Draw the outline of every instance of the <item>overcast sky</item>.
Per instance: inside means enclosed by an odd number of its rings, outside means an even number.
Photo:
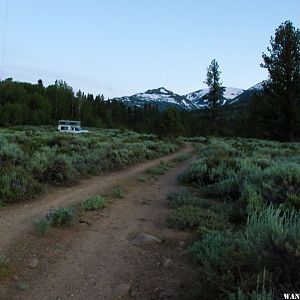
[[[12,77],[16,80],[34,82],[41,78],[45,85],[52,84],[57,79],[63,79],[76,90],[80,89],[87,93],[102,94],[106,97],[124,96],[163,86],[179,94],[185,94],[205,87],[206,69],[214,57],[218,60],[222,73],[221,78],[224,85],[246,89],[267,78],[266,71],[260,67],[262,52],[267,50],[270,38],[280,24],[286,20],[291,20],[296,27],[300,28],[300,0],[140,0],[0,0],[0,79]]]

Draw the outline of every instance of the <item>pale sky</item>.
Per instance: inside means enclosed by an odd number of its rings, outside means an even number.
[[[262,62],[262,52],[266,52],[270,38],[281,23],[290,19],[296,27],[300,28],[300,0],[148,0],[0,0],[0,79],[11,77],[16,80],[34,82],[41,78],[45,85],[53,84],[56,78],[64,80],[76,90],[80,89],[86,93],[102,94],[106,97],[124,96],[163,86],[179,94],[185,94],[205,87],[206,70],[212,59],[217,59],[222,72],[221,79],[224,85],[246,89],[265,79],[268,73],[258,65]]]

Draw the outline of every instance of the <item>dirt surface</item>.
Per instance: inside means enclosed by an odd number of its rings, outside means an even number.
[[[0,299],[116,299],[123,293],[125,299],[181,299],[181,292],[189,280],[190,272],[185,248],[191,237],[186,233],[166,228],[166,217],[169,211],[166,195],[171,191],[178,189],[177,176],[187,168],[189,161],[177,163],[163,175],[152,178],[142,172],[156,165],[161,159],[134,166],[122,171],[114,172],[86,180],[74,187],[52,190],[46,195],[23,206],[8,207],[0,210],[0,251],[5,251],[11,260],[12,276],[5,282],[0,283]],[[37,237],[32,231],[32,220],[43,215],[51,208],[81,201],[89,196],[106,194],[116,185],[122,186],[124,190],[124,199],[111,199],[111,203],[101,212],[84,213],[79,217],[75,226],[69,228],[51,229],[49,235],[43,238]],[[161,239],[162,243],[138,247],[131,244],[130,240],[139,233],[150,234]],[[164,158],[163,160],[172,160],[178,153]],[[182,152],[192,151],[189,144]],[[32,269],[32,259],[39,262]],[[141,175],[147,178],[144,182],[140,179]]]

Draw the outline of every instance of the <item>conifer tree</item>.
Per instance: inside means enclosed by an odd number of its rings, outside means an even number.
[[[204,83],[205,83],[209,86],[209,91],[207,95],[206,94],[206,98],[208,101],[208,108],[210,111],[211,120],[212,126],[212,133],[216,135],[216,123],[219,112],[219,109],[221,105],[221,99],[224,93],[225,88],[223,87],[222,86],[222,82],[221,84],[220,79],[221,71],[219,71],[219,65],[218,63],[214,58],[207,70],[207,77]]]
[[[167,107],[163,113],[162,118],[161,131],[161,135],[165,137],[173,138],[177,137],[183,133],[183,126],[181,117],[180,113],[176,108],[172,107]]]
[[[274,112],[273,115],[273,120],[264,120],[268,123],[272,122],[272,131],[276,138],[294,140],[299,124],[300,84],[300,30],[295,28],[291,21],[286,21],[277,28],[275,33],[275,37],[271,37],[270,43],[271,45],[268,49],[269,55],[263,53],[262,57],[264,62],[260,66],[267,69],[269,74],[269,78],[264,85],[265,101]]]

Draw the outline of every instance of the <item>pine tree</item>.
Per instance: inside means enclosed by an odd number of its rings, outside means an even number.
[[[275,33],[275,37],[271,37],[270,43],[271,45],[268,49],[269,55],[263,53],[262,57],[264,62],[260,66],[267,69],[269,73],[269,78],[264,87],[264,92],[268,102],[268,104],[274,111],[273,117],[275,120],[272,127],[273,134],[275,132],[278,138],[283,139],[294,140],[299,122],[300,87],[300,30],[295,28],[291,21],[286,21],[277,28]]]
[[[173,139],[173,138],[177,137],[183,133],[183,126],[181,116],[179,112],[176,108],[172,107],[167,107],[163,113],[162,118],[161,130],[160,135]]]
[[[216,123],[219,112],[219,109],[221,105],[221,99],[224,93],[225,88],[223,87],[222,86],[222,82],[221,84],[220,79],[221,71],[219,71],[219,65],[218,63],[214,58],[207,70],[207,77],[204,83],[205,83],[209,86],[209,91],[207,95],[206,94],[206,98],[208,101],[208,108],[210,111],[211,120],[212,126],[212,133],[216,135]]]

